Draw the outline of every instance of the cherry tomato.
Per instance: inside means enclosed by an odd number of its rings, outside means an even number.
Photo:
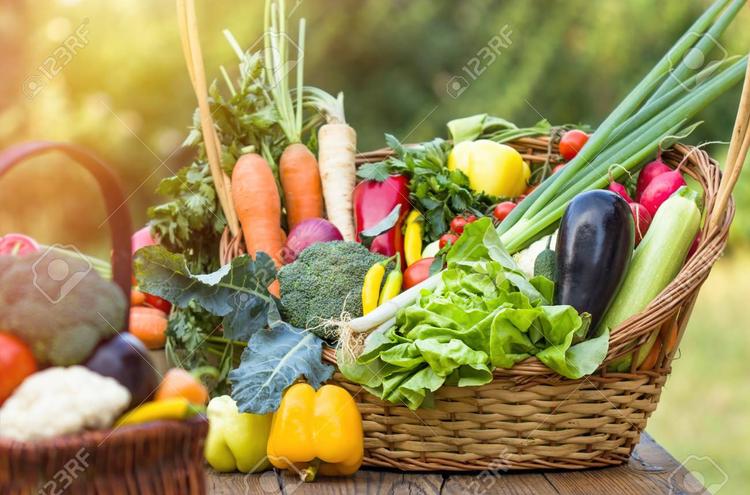
[[[478,216],[472,214],[465,217],[467,223],[472,223],[478,220]]]
[[[27,377],[37,371],[37,364],[33,354],[28,346],[20,338],[8,333],[0,332],[0,404],[2,404],[24,380]]]
[[[439,240],[439,246],[441,250],[444,247],[449,244],[452,245],[458,240],[459,236],[454,233],[450,232],[442,235]]]
[[[426,257],[428,258],[423,258],[409,266],[404,273],[403,284],[403,290],[408,289],[425,280],[430,276],[430,268],[435,259],[434,257]]]
[[[494,218],[498,221],[503,221],[508,215],[515,207],[516,203],[509,201],[505,201],[500,203],[494,208],[493,213]]]
[[[565,166],[565,164],[561,164],[556,166],[551,170],[551,175],[555,174],[556,173],[560,170],[562,170]]]
[[[34,239],[22,234],[13,233],[0,237],[0,255],[14,255],[21,256],[27,254],[38,252],[41,249]]]
[[[149,294],[145,294],[145,299],[144,304],[153,308],[158,309],[169,315],[172,305],[170,302],[163,299],[157,296]]]
[[[462,216],[456,216],[450,223],[450,227],[451,231],[459,235],[463,233],[464,228],[467,223],[469,223],[467,219]]]
[[[577,154],[586,143],[589,137],[586,133],[580,130],[575,129],[566,132],[562,137],[559,144],[559,151],[563,158],[568,161],[575,157]]]

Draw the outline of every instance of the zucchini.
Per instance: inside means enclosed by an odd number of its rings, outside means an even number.
[[[644,238],[635,251],[624,281],[618,293],[601,322],[602,327],[612,330],[629,318],[643,310],[676,276],[682,267],[690,247],[700,227],[701,214],[697,204],[698,193],[686,187],[681,187],[660,206]],[[652,334],[639,351],[636,362],[639,367],[648,354],[656,339]],[[610,368],[616,371],[627,371],[631,368],[632,356],[628,355],[612,363]]]

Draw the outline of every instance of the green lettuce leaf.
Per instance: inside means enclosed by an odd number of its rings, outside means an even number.
[[[416,303],[399,310],[394,327],[373,334],[366,340],[365,347],[356,363],[339,363],[346,377],[363,385],[367,390],[383,399],[415,408],[429,406],[436,390],[443,386],[477,386],[491,382],[494,367],[509,368],[532,355],[564,377],[576,379],[597,370],[607,352],[608,336],[602,334],[590,340],[576,343],[585,338],[590,320],[589,315],[580,315],[570,306],[552,306],[554,283],[543,276],[528,279],[505,249],[490,220],[484,218],[466,226],[463,234],[446,256],[447,268],[441,273],[441,284],[433,291],[423,291]]]

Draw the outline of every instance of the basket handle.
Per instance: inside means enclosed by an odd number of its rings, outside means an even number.
[[[118,180],[111,168],[84,148],[72,144],[44,141],[32,141],[13,146],[0,153],[0,177],[25,160],[40,155],[53,151],[60,151],[87,169],[94,177],[98,183],[105,202],[111,234],[112,252],[111,258],[113,279],[123,292],[127,302],[126,307],[126,317],[129,306],[132,270],[131,235],[131,220],[124,196]]]
[[[725,216],[733,189],[738,180],[748,153],[750,145],[750,134],[748,130],[750,126],[750,62],[746,71],[739,105],[722,178],[718,191],[716,204],[709,221],[709,230],[718,228]]]

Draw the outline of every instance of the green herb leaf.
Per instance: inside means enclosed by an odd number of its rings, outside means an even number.
[[[358,178],[365,180],[370,180],[378,182],[382,182],[388,178],[391,174],[388,164],[385,162],[379,162],[375,163],[371,163],[365,164],[358,168],[357,173]]]

